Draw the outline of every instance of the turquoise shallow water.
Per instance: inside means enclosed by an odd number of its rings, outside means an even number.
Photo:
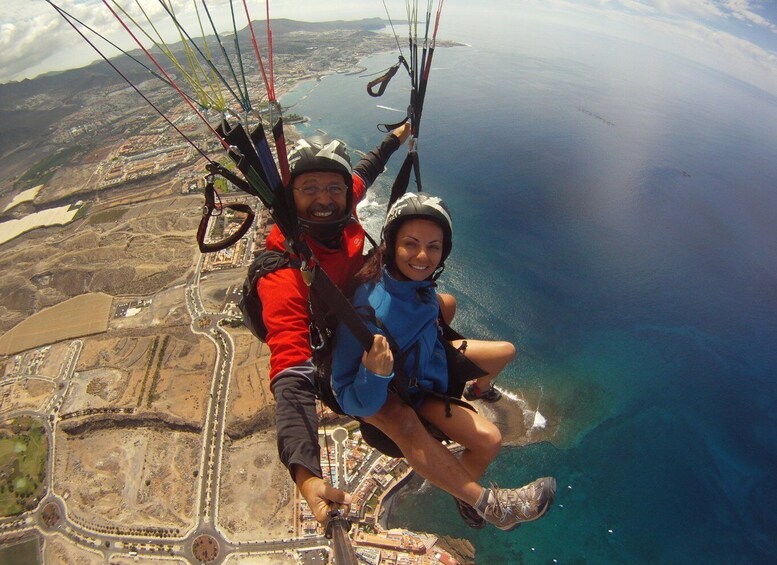
[[[550,473],[559,479],[558,503],[549,517],[507,534],[489,528],[474,533],[460,522],[449,497],[432,488],[399,500],[392,524],[472,539],[481,563],[767,563],[777,560],[777,487],[771,477],[777,467],[777,98],[715,71],[668,53],[582,31],[559,37],[538,27],[506,39],[452,26],[451,36],[472,45],[437,49],[419,146],[426,190],[443,195],[454,211],[454,250],[442,287],[459,297],[458,327],[469,335],[510,339],[519,347],[519,359],[500,378],[501,386],[531,398],[541,398],[558,432],[552,443],[504,450],[485,477],[507,487]],[[365,92],[366,78],[339,75],[303,85],[283,100],[313,120],[302,133],[322,128],[362,150],[370,149],[382,137],[373,124],[394,121],[402,115],[377,105]],[[383,213],[387,190],[402,158],[396,157],[362,214],[375,234]],[[400,87],[400,75],[379,104],[390,108],[405,108],[408,89]],[[371,72],[390,66],[396,55],[377,56],[366,61]]]

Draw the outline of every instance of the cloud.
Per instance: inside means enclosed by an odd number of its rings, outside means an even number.
[[[98,57],[47,1],[15,0],[3,0],[3,22],[0,26],[0,82],[31,78],[43,72],[66,69],[87,64]],[[270,3],[271,18],[288,18],[314,21],[379,17],[384,14],[381,4],[360,0],[332,3],[321,0],[275,0]],[[134,49],[136,45],[101,0],[53,0],[54,4],[126,49]],[[147,22],[146,17],[150,18],[166,41],[178,41],[178,34],[171,19],[158,0],[141,0],[142,11],[135,0],[125,0],[118,3],[156,39],[156,35]],[[172,0],[173,12],[187,31],[200,30],[192,0]],[[229,0],[208,0],[207,5],[218,31],[230,30],[232,26]],[[252,1],[249,5],[251,20],[263,20],[265,16],[264,2]],[[239,28],[245,26],[245,13],[242,2],[234,2],[236,20]],[[197,3],[204,28],[209,31],[210,25],[201,3]],[[84,32],[102,47],[106,45],[89,32]],[[126,15],[117,9],[118,15],[134,29]],[[137,36],[146,46],[151,42],[141,33]],[[105,53],[111,56],[116,55],[116,50],[108,46]]]
[[[31,2],[27,0],[5,0],[3,22],[0,26],[0,82],[29,78],[50,70],[60,70],[90,63],[98,56],[48,2]],[[132,49],[137,46],[108,8],[99,0],[60,0],[53,2],[65,12],[125,49]],[[146,20],[146,14],[167,40],[178,40],[173,23],[159,2],[146,0],[142,4],[145,15],[135,2],[121,2],[127,13],[153,35],[153,31]],[[176,16],[186,20],[190,28],[193,12],[192,3],[188,0],[173,0],[173,9]],[[229,16],[228,0],[211,0],[207,5],[221,25]],[[95,35],[77,23],[75,24],[109,56],[117,54],[115,49],[107,45]],[[131,26],[128,16],[116,9],[117,14]],[[137,36],[146,44],[150,43],[142,33]]]
[[[510,9],[543,14],[555,21],[595,30],[633,40],[649,42],[660,48],[670,44],[681,55],[692,54],[691,58],[704,62],[718,56],[730,61],[731,72],[735,74],[737,56],[745,67],[755,65],[769,77],[777,77],[777,23],[766,15],[769,4],[746,0],[526,0],[518,5],[512,0],[481,0],[468,17],[485,14],[508,3]],[[46,1],[5,0],[3,22],[0,26],[0,82],[30,78],[43,72],[81,66],[95,60],[97,56]],[[333,3],[320,0],[273,0],[270,5],[271,16],[311,20],[351,19],[384,15],[382,7],[363,0]],[[118,43],[126,50],[137,47],[100,0],[53,0],[61,7]],[[147,14],[169,40],[177,40],[173,26],[158,0],[141,0]],[[219,30],[231,28],[229,0],[209,0],[208,6]],[[173,0],[174,11],[188,30],[198,29],[191,0]],[[120,1],[135,19],[146,20],[134,1]],[[265,14],[262,2],[250,2],[252,19],[263,19]],[[388,3],[393,14],[404,13],[397,0]],[[241,2],[236,2],[238,25],[245,21]],[[105,52],[111,56],[117,52],[108,46]],[[459,5],[453,12],[463,12],[467,8]],[[203,12],[204,25],[208,25]]]
[[[72,53],[83,45],[83,41],[78,35],[47,2],[29,2],[25,0],[7,0],[10,4],[5,11],[7,16],[0,34],[0,82],[31,77],[46,69],[46,61]],[[64,10],[93,27],[111,33],[116,29],[115,22],[111,22],[104,13],[89,3],[70,1],[58,3]],[[79,63],[71,58],[69,64]],[[92,58],[84,60],[82,64],[89,62]]]
[[[731,12],[733,16],[738,19],[755,25],[767,29],[773,33],[777,33],[777,26],[766,18],[758,14],[752,9],[751,4],[748,0],[728,0],[725,5]]]
[[[614,37],[666,51],[729,75],[777,96],[777,17],[772,3],[741,0],[524,0],[521,10],[543,20],[572,28]]]
[[[50,56],[51,51],[67,46],[60,40],[61,36],[57,32],[57,22],[50,17],[39,15],[28,19],[20,21],[3,23],[0,27],[0,75],[0,81],[4,81],[14,77],[23,72],[26,68],[37,65]]]
[[[654,3],[658,10],[664,14],[679,16],[693,16],[705,19],[713,19],[723,17],[724,15],[717,2],[710,0],[660,0]]]

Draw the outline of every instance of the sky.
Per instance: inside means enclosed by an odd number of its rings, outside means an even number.
[[[477,0],[447,0],[440,35],[445,36],[447,24],[459,34],[454,39],[465,41],[463,25],[509,26],[513,20],[504,14],[555,24],[624,38],[667,50],[730,74],[777,96],[777,0]],[[4,0],[0,26],[0,83],[32,78],[40,74],[87,65],[99,58],[46,0]],[[332,1],[328,0],[270,0],[270,17],[320,21],[386,16],[381,0]],[[128,49],[135,47],[131,39],[101,0],[52,0],[56,5]],[[118,0],[122,7],[137,15],[139,2],[168,39],[174,40],[174,27],[157,0]],[[207,6],[216,19],[220,32],[231,27],[229,0],[207,0]],[[189,31],[197,27],[193,14],[193,0],[171,0],[176,13]],[[398,20],[405,16],[405,1],[386,0],[391,16]],[[265,19],[265,2],[257,0],[248,0],[252,19]],[[234,0],[239,28],[246,26],[242,1]]]

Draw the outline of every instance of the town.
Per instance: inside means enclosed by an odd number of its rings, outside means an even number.
[[[9,454],[0,471],[0,546],[19,544],[20,555],[43,555],[46,562],[123,563],[157,559],[183,563],[319,562],[332,559],[331,545],[275,456],[272,397],[268,389],[266,348],[242,327],[237,303],[244,272],[273,226],[269,214],[253,199],[221,180],[215,185],[222,203],[248,203],[257,215],[251,230],[233,247],[216,253],[196,254],[193,235],[199,219],[205,160],[124,84],[84,91],[80,108],[52,124],[47,140],[49,153],[2,183],[0,250],[7,265],[27,266],[18,253],[37,258],[34,273],[24,273],[31,295],[46,296],[44,309],[11,301],[0,314],[0,442]],[[322,410],[322,461],[328,480],[352,493],[350,538],[358,558],[369,563],[472,563],[475,549],[466,540],[443,540],[434,535],[386,528],[387,502],[412,474],[405,461],[380,455],[362,441],[356,424]],[[317,81],[327,74],[354,72],[364,56],[392,48],[389,36],[359,31],[290,32],[287,40],[302,48],[278,56],[277,88],[285,92],[304,80]],[[211,155],[223,151],[181,101],[150,80],[144,87],[165,109],[165,114],[195,145]],[[242,219],[228,210],[210,222],[207,241],[218,241],[235,232]],[[43,93],[20,100],[16,108],[42,110],[59,105],[54,93]],[[52,220],[37,216],[42,210],[73,210]],[[43,259],[43,252],[53,246],[63,253]],[[8,272],[0,281],[0,292],[11,285]],[[286,129],[287,143],[297,135],[293,128]],[[63,263],[67,255],[83,258]]]

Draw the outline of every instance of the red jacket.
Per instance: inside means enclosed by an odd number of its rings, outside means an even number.
[[[267,343],[270,349],[270,379],[275,378],[281,371],[307,362],[311,357],[309,338],[308,287],[304,282],[299,269],[287,268],[275,271],[260,278],[257,284],[257,291],[262,301],[263,317],[267,330]],[[363,264],[364,228],[357,222],[346,225],[339,249],[328,249],[311,238],[305,237],[315,259],[336,285],[343,290]],[[285,251],[284,237],[278,227],[274,225],[267,239],[266,246],[269,250]],[[354,200],[354,216],[356,205],[366,194],[365,182],[359,175],[353,174]]]

